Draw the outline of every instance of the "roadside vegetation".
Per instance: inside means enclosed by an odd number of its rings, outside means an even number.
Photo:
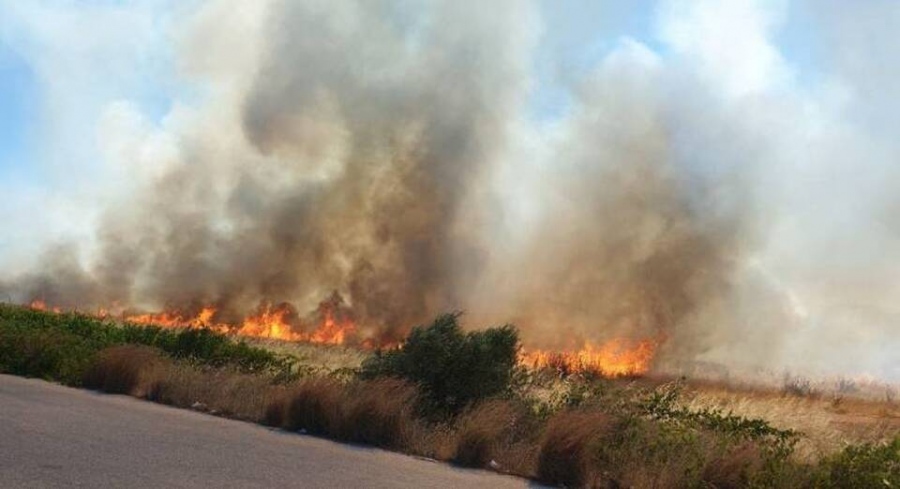
[[[291,365],[287,358],[243,342],[236,342],[225,336],[206,329],[168,329],[160,327],[118,323],[78,313],[51,313],[24,307],[0,304],[0,370],[10,374],[54,380],[73,386],[81,386],[85,372],[101,350],[119,345],[141,345],[154,348],[169,357],[189,365],[228,368],[245,373],[288,374]]]
[[[511,325],[467,333],[460,328],[457,314],[439,316],[432,324],[415,328],[401,348],[364,355],[336,347],[307,351],[305,346],[272,348],[258,342],[247,344],[207,330],[178,330],[122,324],[72,313],[56,314],[0,304],[0,372],[42,378],[264,424],[281,429],[395,450],[467,466],[492,469],[567,487],[900,487],[900,439],[894,435],[813,455],[798,451],[809,435],[741,413],[731,405],[700,401],[703,397],[682,380],[607,379],[592,375],[565,375],[552,371],[526,371],[517,366],[518,335]],[[784,393],[780,399],[810,402],[803,393]]]

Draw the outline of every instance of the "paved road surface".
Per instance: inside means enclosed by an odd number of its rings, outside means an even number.
[[[163,406],[123,396],[106,395],[64,387],[40,381],[0,375],[0,487],[128,487],[351,487],[355,488],[438,487],[527,487],[528,481],[487,472],[466,470],[384,451],[343,445],[316,438],[270,430],[260,426]]]

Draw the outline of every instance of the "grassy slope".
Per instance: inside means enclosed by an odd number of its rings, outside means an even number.
[[[366,355],[351,349],[254,340],[242,345],[223,337],[167,330],[128,327],[71,314],[59,315],[0,305],[0,371],[48,378],[109,391],[127,393],[156,401],[295,430],[299,429],[340,440],[369,444],[472,466],[494,466],[503,471],[556,483],[602,485],[611,481],[638,486],[675,487],[698,483],[716,487],[741,487],[757,484],[788,487],[800,485],[834,486],[867,478],[875,483],[900,481],[900,452],[885,444],[841,451],[845,443],[884,442],[900,432],[895,403],[809,393],[802,394],[757,389],[735,389],[708,383],[671,384],[659,379],[611,381],[573,377],[562,379],[550,372],[523,374],[517,381],[511,398],[481,403],[457,417],[443,422],[425,421],[415,411],[416,387],[389,380],[357,381],[353,374]],[[797,451],[787,465],[773,466],[767,451],[778,445],[767,424],[744,423],[754,417],[769,419],[773,428],[801,430]],[[617,467],[615,474],[602,467]]]

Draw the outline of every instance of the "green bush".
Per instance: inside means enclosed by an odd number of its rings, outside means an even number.
[[[498,395],[508,390],[516,366],[519,343],[516,329],[510,325],[478,331],[464,333],[458,325],[459,313],[439,316],[431,325],[415,327],[400,348],[377,353],[363,362],[360,375],[365,379],[380,377],[398,377],[415,383],[423,390],[423,410],[431,416],[456,415],[472,402]]]
[[[900,487],[900,436],[890,443],[882,444],[868,444],[849,446],[839,453],[822,461],[814,485],[815,487],[828,488],[863,487],[870,488],[885,487],[883,488]]]
[[[71,385],[80,385],[82,373],[89,363],[96,350],[87,345],[75,335],[39,329],[31,329],[3,323],[0,327],[0,372],[29,377],[38,377],[48,380],[56,380]]]

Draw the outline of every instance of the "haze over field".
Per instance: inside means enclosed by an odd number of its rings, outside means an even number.
[[[260,304],[288,302],[307,312],[336,290],[360,326],[391,337],[448,310],[466,310],[469,325],[514,322],[527,344],[560,349],[619,338],[658,340],[658,368],[694,361],[900,379],[900,270],[898,176],[900,99],[891,90],[900,80],[896,32],[900,5],[886,0],[858,2],[773,0],[624,2],[536,1],[202,1],[68,2],[0,0],[0,85],[18,104],[0,118],[19,135],[0,140],[0,220],[0,299],[26,303],[36,299],[65,308],[195,309],[213,303],[224,317],[246,315]]]

